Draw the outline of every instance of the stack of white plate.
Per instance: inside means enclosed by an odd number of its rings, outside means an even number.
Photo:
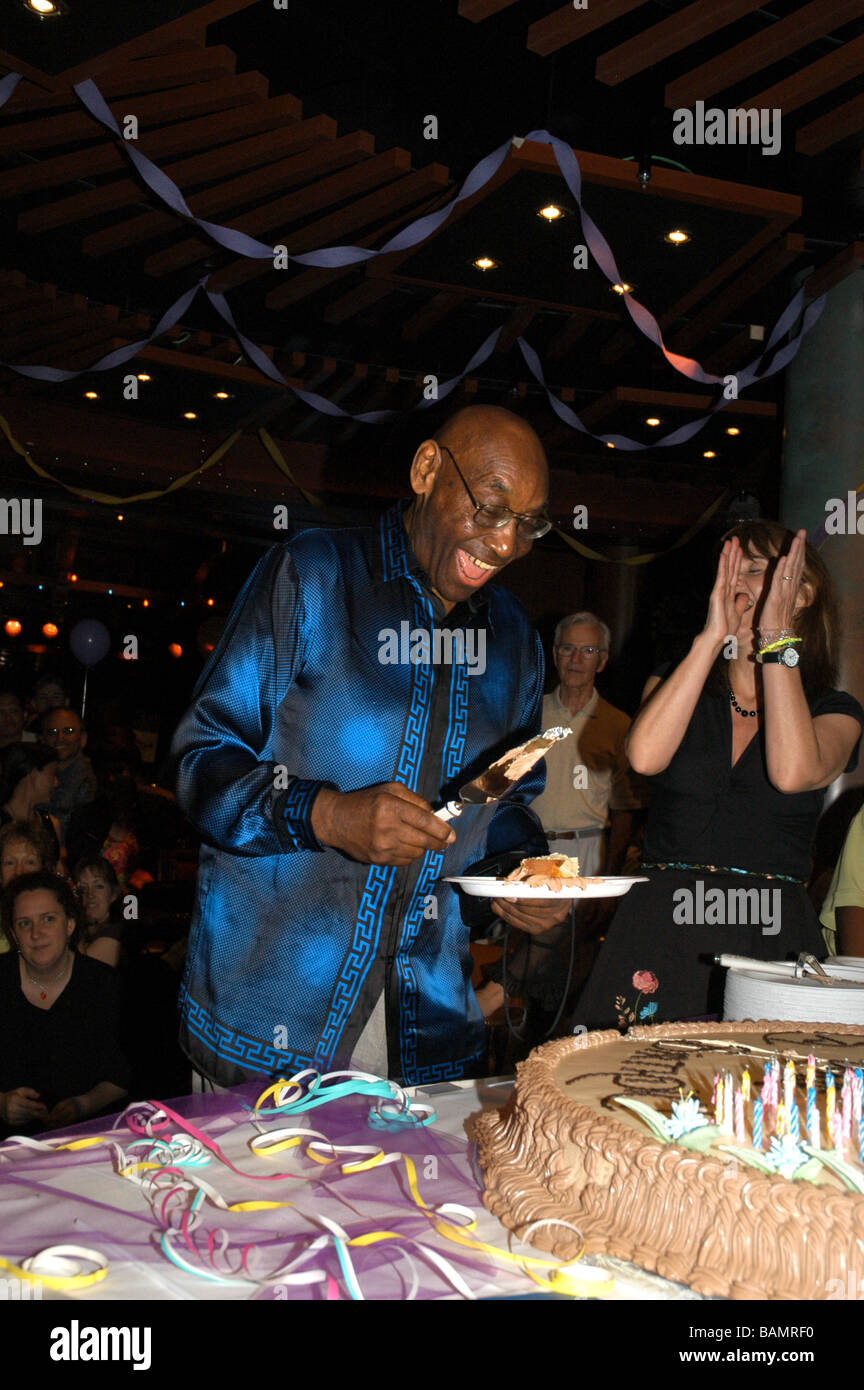
[[[755,1020],[759,1019],[842,1023],[864,1026],[864,958],[836,957],[822,963],[826,973],[844,981],[843,985],[829,985],[811,976],[797,978],[785,973],[771,973],[771,962],[764,962],[764,972],[740,968],[730,968],[727,972],[723,1016],[725,1020]]]

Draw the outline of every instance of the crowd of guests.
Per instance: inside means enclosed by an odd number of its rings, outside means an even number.
[[[90,761],[87,729],[60,681],[46,677],[36,683],[26,703],[15,689],[0,692],[0,1134],[61,1126],[116,1108],[131,1089],[142,1094],[152,1089],[154,1049],[142,1040],[138,1024],[148,1011],[172,1037],[172,1006],[182,949],[150,959],[139,907],[142,892],[154,882],[158,856],[152,816],[142,811],[140,758],[131,733],[100,749]],[[169,1065],[166,1095],[187,1089],[182,1071]],[[161,791],[156,817],[164,820],[164,806],[173,802]]]

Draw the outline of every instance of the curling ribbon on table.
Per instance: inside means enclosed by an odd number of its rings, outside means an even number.
[[[100,1252],[75,1245],[58,1245],[49,1247],[22,1261],[19,1266],[0,1256],[0,1268],[23,1282],[30,1283],[53,1290],[76,1292],[100,1282],[106,1278],[108,1271],[108,1261]]]

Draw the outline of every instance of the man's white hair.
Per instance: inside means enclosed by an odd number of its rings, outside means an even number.
[[[611,644],[611,632],[609,626],[593,613],[588,611],[582,611],[563,618],[556,626],[554,637],[554,646],[558,648],[563,631],[567,628],[576,625],[591,625],[599,631],[601,638],[600,644],[603,651],[609,652]]]

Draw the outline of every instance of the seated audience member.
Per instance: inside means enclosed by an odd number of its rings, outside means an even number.
[[[47,809],[56,780],[57,761],[55,751],[46,745],[34,743],[8,750],[3,761],[3,784],[0,788],[0,826],[13,822],[34,822],[40,825],[53,846],[55,863],[61,858],[63,841],[59,822]]]
[[[0,888],[4,888],[15,876],[43,869],[54,870],[56,863],[53,840],[49,839],[39,822],[12,821],[0,828]],[[5,922],[0,922],[0,955],[10,950],[11,943],[5,929]]]
[[[139,851],[137,832],[139,813],[138,793],[133,768],[128,760],[106,760],[99,764],[98,790],[96,798],[87,806],[77,811],[70,819],[68,833],[69,859],[74,863],[85,856],[100,855],[111,863],[120,885],[124,885],[137,866]]]
[[[851,822],[820,916],[825,940],[831,954],[864,957],[864,807],[862,807]]]
[[[57,676],[45,675],[35,682],[28,706],[27,730],[32,730],[31,737],[37,737],[39,732],[43,715],[56,708],[64,708],[70,705],[70,697],[61,680]]]
[[[96,794],[96,779],[91,765],[84,753],[87,741],[87,733],[77,712],[69,707],[58,707],[43,715],[41,726],[42,740],[56,750],[57,764],[57,784],[50,803],[50,810],[59,820],[64,838],[72,811],[91,803]]]
[[[74,948],[77,907],[71,885],[54,874],[43,871],[18,876],[4,890],[5,916],[17,950],[0,959],[0,1122],[13,1132],[36,1126],[49,1129],[65,1127],[118,1106],[128,1091],[128,1066],[119,1043],[119,992],[116,973],[100,962],[79,954]]]
[[[78,952],[113,967],[117,967],[121,959],[123,933],[122,924],[112,920],[112,908],[120,894],[117,877],[111,864],[103,856],[93,855],[82,859],[74,866],[73,879],[81,905],[82,923],[77,942]]]
[[[35,742],[33,733],[25,733],[25,712],[20,698],[17,693],[9,689],[0,690],[0,751],[22,742]]]

